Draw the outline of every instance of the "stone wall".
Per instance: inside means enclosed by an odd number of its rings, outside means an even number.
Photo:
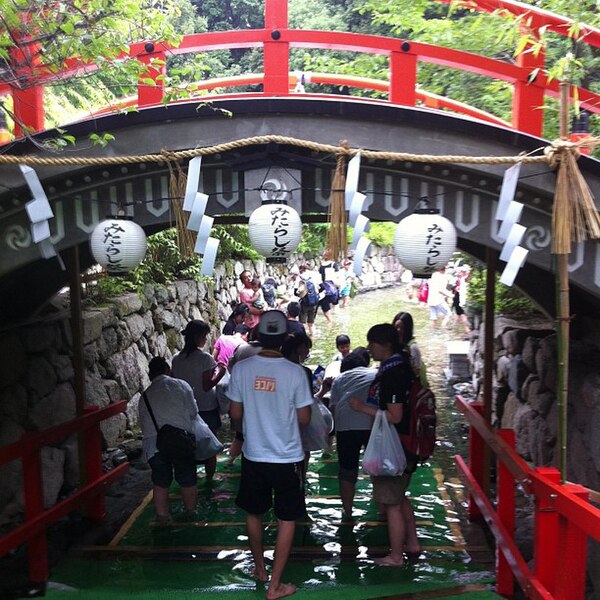
[[[495,323],[495,368],[493,422],[495,426],[512,429],[516,432],[517,450],[524,459],[534,466],[558,466],[556,380],[557,374],[556,335],[553,321],[531,320],[521,323],[499,316]],[[600,367],[600,351],[599,322],[586,318],[585,323],[573,328],[570,344],[568,393],[568,452],[567,475],[569,480],[600,491]],[[476,384],[483,377],[483,324],[479,334],[471,344],[471,356]]]
[[[557,339],[553,322],[531,321],[522,324],[499,316],[495,322],[495,374],[493,408],[493,422],[495,426],[515,430],[517,452],[532,466],[559,466],[558,428],[558,408],[556,398],[557,358]],[[567,480],[600,492],[600,321],[587,317],[574,320],[570,342],[567,423]],[[587,569],[589,588],[586,598],[600,598],[600,544],[589,540]],[[483,324],[471,345],[471,361],[474,367],[474,380],[476,389],[483,375]],[[525,548],[531,550],[532,522],[520,529],[520,537],[529,539],[522,547],[526,559],[530,558]]]
[[[213,326],[213,339],[219,332],[238,296],[239,274],[245,269],[256,271],[261,277],[272,276],[280,283],[279,292],[285,292],[289,268],[306,260],[298,255],[291,263],[283,267],[249,262],[228,263],[217,267],[212,282],[179,281],[167,286],[146,286],[143,293],[121,296],[100,307],[86,307],[83,314],[86,403],[101,407],[124,399],[128,400],[127,412],[108,419],[101,424],[104,446],[108,451],[124,440],[135,438],[137,407],[141,392],[149,383],[147,372],[150,358],[157,355],[170,359],[182,346],[181,330],[190,319],[203,319]],[[63,306],[50,316],[0,334],[0,447],[19,440],[25,432],[43,430],[74,418],[76,414],[69,307]],[[44,480],[44,502],[47,508],[78,485],[78,466],[76,441],[71,439],[55,447],[46,447],[42,453]],[[0,467],[0,528],[21,519],[23,512],[22,473],[20,460]],[[359,292],[398,283],[402,269],[392,252],[380,250],[373,253],[363,266],[363,275],[357,281]]]

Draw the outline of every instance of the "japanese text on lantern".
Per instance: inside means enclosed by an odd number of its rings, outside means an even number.
[[[440,256],[440,252],[439,248],[442,244],[443,240],[442,235],[444,230],[438,225],[434,223],[428,227],[425,243],[427,249],[426,266],[424,270],[426,272],[432,273],[437,270],[438,257]]]
[[[274,244],[271,254],[273,256],[286,256],[288,253],[287,247],[290,243],[290,240],[285,238],[289,235],[289,228],[290,224],[289,219],[290,211],[287,206],[276,206],[271,211],[271,225],[273,226]]]
[[[117,271],[121,269],[127,270],[122,263],[124,258],[123,253],[123,235],[125,232],[124,228],[117,222],[110,222],[104,229],[103,248],[107,258],[108,268],[113,271]]]

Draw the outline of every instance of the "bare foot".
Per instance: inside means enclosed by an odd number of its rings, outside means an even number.
[[[253,577],[254,577],[259,581],[264,583],[268,581],[269,577],[267,572],[263,567],[262,569],[254,568],[252,572]]]
[[[404,565],[404,561],[402,557],[396,558],[390,555],[380,558],[374,560],[374,563],[381,566],[392,566],[399,567]]]
[[[281,583],[275,588],[269,587],[266,593],[266,600],[274,600],[292,595],[297,591],[296,585],[292,584]]]

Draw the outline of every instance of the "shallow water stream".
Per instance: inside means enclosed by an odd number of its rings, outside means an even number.
[[[386,288],[357,295],[345,308],[336,307],[332,312],[333,323],[328,323],[320,311],[315,324],[316,333],[313,339],[313,347],[307,363],[313,369],[318,365],[326,366],[336,354],[335,339],[338,334],[344,333],[349,335],[353,347],[362,345],[366,347],[366,334],[369,328],[377,323],[388,322],[400,311],[411,312],[415,327],[415,337],[427,367],[429,383],[436,395],[438,418],[438,449],[435,457],[444,469],[452,464],[452,456],[457,453],[464,454],[466,435],[462,417],[454,407],[455,390],[448,382],[444,371],[449,365],[447,345],[450,341],[465,340],[463,329],[450,324],[449,329],[431,331],[427,306],[421,303],[408,301],[405,286],[403,286]]]

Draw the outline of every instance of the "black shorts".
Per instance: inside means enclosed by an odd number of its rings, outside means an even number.
[[[275,515],[278,519],[285,521],[294,521],[305,516],[306,512],[302,475],[302,462],[294,463],[275,463],[255,462],[242,457],[242,465],[239,491],[235,503],[246,512],[255,515],[261,515],[265,513],[273,506]]]
[[[366,448],[370,434],[370,430],[348,430],[336,432],[336,445],[339,465],[341,469],[357,470],[359,467],[360,452],[362,448]]]
[[[327,296],[325,296],[320,300],[319,304],[321,307],[323,312],[325,313],[330,311],[331,309],[332,304],[331,297]]]
[[[222,424],[218,408],[216,408],[208,411],[199,411],[199,415],[205,422],[214,435],[218,431]]]
[[[169,488],[173,479],[173,470],[175,475],[175,479],[181,487],[192,487],[196,485],[196,462],[194,458],[186,459],[170,459],[158,451],[148,462],[152,472],[152,483],[158,487]]]

